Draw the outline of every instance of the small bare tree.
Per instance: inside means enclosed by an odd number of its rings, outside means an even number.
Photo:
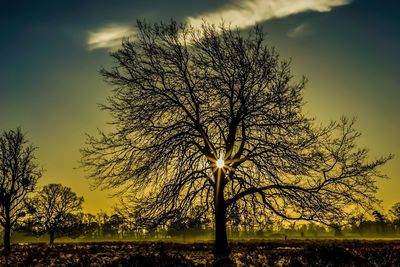
[[[20,128],[3,132],[0,137],[0,223],[4,229],[4,248],[3,253],[7,255],[11,252],[11,231],[17,223],[19,219],[25,215],[25,201],[27,197],[35,188],[37,181],[41,176],[41,170],[35,162],[35,158],[34,153],[36,148],[28,143]]]
[[[43,187],[33,199],[32,202],[33,206],[32,213],[32,223],[34,227],[34,231],[39,234],[49,233],[49,243],[53,245],[56,236],[68,235],[68,232],[74,229],[76,222],[75,214],[81,211],[83,201],[84,201],[83,197],[78,197],[75,192],[71,192],[71,188],[63,186],[60,184],[50,184]]]
[[[274,214],[287,219],[298,219],[328,222],[349,212],[352,206],[369,207],[375,200],[375,178],[383,176],[377,169],[391,157],[385,157],[371,162],[367,161],[367,149],[357,149],[356,140],[359,135],[353,128],[353,121],[344,118],[325,127],[316,127],[314,121],[303,114],[302,92],[306,82],[304,78],[298,82],[293,81],[289,62],[281,60],[275,50],[265,45],[263,32],[257,26],[245,36],[238,30],[204,24],[199,31],[188,25],[175,23],[150,25],[139,21],[137,26],[138,34],[133,41],[125,40],[119,50],[113,53],[114,67],[100,72],[113,87],[113,94],[102,108],[112,114],[115,131],[88,138],[88,146],[82,150],[83,163],[98,186],[114,188],[121,187],[132,195],[132,204],[137,221],[149,225],[161,224],[176,217],[194,213],[194,207],[203,207],[198,216],[210,213],[214,214],[215,232],[214,255],[223,258],[229,254],[226,230],[227,217],[233,211],[246,211],[246,217],[265,222],[266,215]]]

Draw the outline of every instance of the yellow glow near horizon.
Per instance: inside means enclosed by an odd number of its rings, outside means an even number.
[[[223,168],[225,165],[225,163],[223,159],[221,158],[216,161],[216,166],[219,168]]]

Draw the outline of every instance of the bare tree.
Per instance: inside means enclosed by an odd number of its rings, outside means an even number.
[[[98,137],[88,136],[87,147],[82,150],[83,163],[96,185],[102,188],[121,188],[130,195],[135,216],[144,224],[157,225],[182,214],[192,214],[195,206],[203,207],[202,214],[214,213],[215,233],[214,255],[222,259],[230,253],[226,232],[227,215],[232,209],[245,211],[256,220],[263,221],[266,215],[274,214],[287,219],[313,220],[326,222],[345,214],[353,206],[370,206],[375,200],[375,178],[384,176],[376,169],[388,160],[390,156],[367,163],[367,149],[357,149],[355,141],[360,134],[353,129],[353,121],[344,118],[325,127],[316,127],[313,119],[306,117],[302,111],[303,102],[302,95],[306,80],[293,81],[289,62],[281,60],[276,52],[265,44],[263,31],[257,26],[245,36],[238,30],[204,24],[200,30],[174,22],[151,25],[138,21],[138,34],[132,41],[124,40],[122,48],[112,54],[114,65],[110,70],[103,69],[101,73],[107,82],[113,86],[113,93],[102,108],[112,115],[115,131],[108,133],[100,132]]]
[[[19,219],[25,215],[25,201],[29,193],[34,190],[38,179],[41,177],[41,170],[35,162],[35,158],[34,153],[36,148],[28,143],[20,128],[15,130],[5,131],[0,135],[0,223],[4,229],[4,248],[3,253],[7,255],[11,252],[11,231],[17,223]]]
[[[75,214],[82,210],[83,197],[78,197],[75,192],[71,192],[71,188],[63,186],[60,184],[49,184],[44,186],[32,200],[33,207],[32,212],[34,229],[38,234],[49,233],[49,240],[50,244],[53,244],[56,236],[68,235],[76,226],[77,222]]]

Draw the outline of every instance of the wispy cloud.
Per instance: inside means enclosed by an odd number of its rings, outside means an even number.
[[[287,33],[287,36],[291,38],[296,38],[305,36],[313,34],[312,33],[312,31],[308,23],[303,23],[294,28]]]
[[[345,5],[350,3],[352,0],[283,0],[235,0],[231,3],[217,10],[194,17],[189,17],[188,22],[195,27],[201,25],[204,19],[205,20],[210,23],[219,24],[223,21],[236,27],[241,28],[245,28],[253,25],[273,18],[280,18],[308,11],[325,12],[329,12],[334,7]]]
[[[349,4],[353,0],[262,0],[232,0],[232,2],[219,9],[197,16],[193,16],[187,17],[186,21],[197,29],[205,21],[212,24],[219,24],[223,22],[239,28],[245,28],[264,21],[275,18],[281,18],[308,11],[323,12],[329,12],[335,7]],[[133,26],[118,24],[111,24],[89,33],[87,43],[90,50],[98,49],[102,48],[112,50],[118,48],[121,44],[122,38],[134,36],[136,32]],[[288,37],[297,37],[305,33],[306,27],[301,25],[288,33]]]
[[[122,39],[125,37],[135,36],[135,30],[132,26],[126,25],[114,24],[110,24],[99,29],[93,32],[89,32],[87,43],[90,50],[102,48],[112,50],[120,47]]]

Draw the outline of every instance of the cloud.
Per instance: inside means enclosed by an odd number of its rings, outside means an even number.
[[[122,39],[126,37],[134,36],[136,34],[135,30],[132,26],[126,25],[113,24],[109,24],[93,32],[89,32],[87,43],[90,50],[98,49],[103,48],[111,50],[116,49],[120,47]]]
[[[291,38],[296,38],[305,36],[310,35],[312,34],[312,30],[311,30],[309,25],[307,23],[303,23],[294,28],[287,33],[287,36]]]
[[[245,28],[264,21],[275,18],[281,18],[308,11],[323,12],[329,12],[335,7],[349,4],[353,0],[261,0],[232,0],[232,2],[219,9],[197,16],[193,16],[187,17],[186,21],[196,28],[200,27],[204,20],[212,24],[219,24],[223,22],[239,28]],[[93,32],[89,32],[87,43],[90,50],[99,49],[107,49],[112,50],[121,46],[121,40],[125,37],[130,37],[135,36],[136,32],[133,26],[118,24],[110,24]],[[297,37],[306,33],[306,25],[301,25],[288,33],[288,37]]]
[[[189,17],[187,21],[194,27],[199,27],[205,19],[209,23],[219,24],[223,21],[239,28],[245,28],[264,21],[274,18],[280,18],[308,11],[325,12],[331,11],[333,7],[335,7],[349,4],[352,0],[283,0],[235,0],[230,4],[226,5],[218,10],[213,11],[196,17]]]

